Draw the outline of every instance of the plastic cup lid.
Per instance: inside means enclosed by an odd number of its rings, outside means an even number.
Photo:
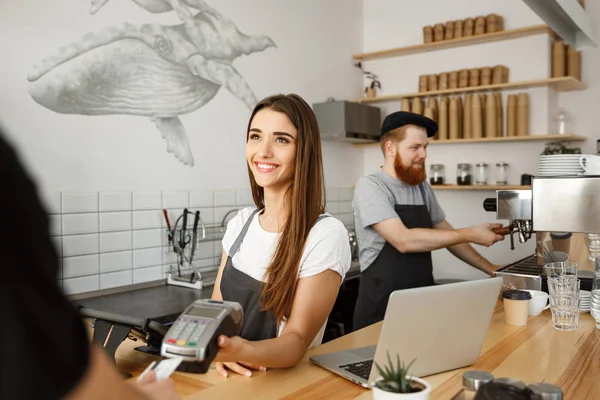
[[[514,300],[528,300],[532,298],[531,293],[527,292],[528,291],[514,290],[506,290],[502,293],[502,297],[505,299]]]

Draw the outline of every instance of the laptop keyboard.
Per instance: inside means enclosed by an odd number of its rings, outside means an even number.
[[[340,365],[339,368],[341,368],[366,380],[368,380],[370,373],[372,368],[373,360],[371,359],[344,365]]]

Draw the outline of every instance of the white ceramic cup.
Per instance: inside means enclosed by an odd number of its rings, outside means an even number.
[[[579,159],[579,164],[583,169],[585,175],[600,175],[600,156],[588,154],[584,154]],[[585,159],[585,165],[584,161]]]
[[[542,291],[534,290],[525,290],[530,293],[532,297],[529,303],[528,312],[528,316],[534,316],[538,315],[543,311],[550,308],[549,297],[548,293]]]

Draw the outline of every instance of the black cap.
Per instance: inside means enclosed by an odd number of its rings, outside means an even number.
[[[502,294],[502,298],[512,300],[528,300],[532,298],[530,292],[518,290],[505,290]]]
[[[381,127],[381,131],[380,132],[381,136],[390,131],[406,125],[415,125],[426,129],[428,137],[433,137],[437,132],[438,126],[436,122],[429,118],[418,114],[402,111],[398,111],[386,116]]]

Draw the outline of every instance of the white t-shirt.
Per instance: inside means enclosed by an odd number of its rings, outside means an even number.
[[[318,221],[309,232],[300,261],[299,279],[315,275],[330,269],[337,272],[343,280],[351,264],[351,255],[348,232],[342,222],[333,217],[329,216]],[[270,264],[281,233],[266,232],[259,223],[258,214],[255,214],[242,243],[236,254],[232,258],[233,267],[259,281],[265,281],[265,272]],[[255,208],[249,207],[239,211],[237,215],[229,221],[226,232],[222,241],[223,249],[229,256],[229,251]],[[324,325],[310,347],[321,343],[325,325]],[[283,329],[285,323],[281,323],[278,330],[278,336]]]

